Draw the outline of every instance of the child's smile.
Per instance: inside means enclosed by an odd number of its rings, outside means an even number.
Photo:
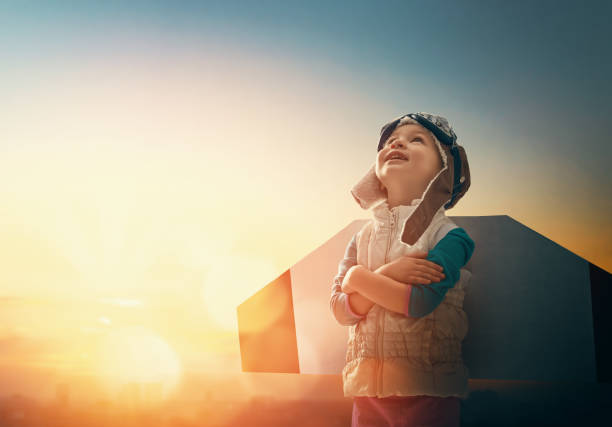
[[[377,155],[376,168],[376,174],[382,184],[387,191],[387,198],[391,200],[391,204],[409,204],[412,199],[420,197],[432,178],[433,179],[443,166],[442,159],[436,143],[428,130],[417,124],[405,124],[396,128],[387,140]]]
[[[409,155],[398,150],[393,150],[387,154],[385,162],[402,161],[408,161],[409,159]]]

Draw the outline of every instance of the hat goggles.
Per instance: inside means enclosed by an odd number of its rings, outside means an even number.
[[[389,123],[382,129],[377,151],[379,151],[384,147],[384,143],[395,129],[401,120],[405,117],[409,117],[415,120],[424,127],[433,133],[440,142],[451,147],[456,146],[457,137],[446,121],[438,116],[430,115],[426,115],[423,113],[409,113]]]

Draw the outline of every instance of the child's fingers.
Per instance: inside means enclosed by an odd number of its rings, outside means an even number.
[[[420,256],[414,256],[417,255],[423,255],[427,256],[427,252],[419,252],[411,254],[405,255],[405,257],[409,257],[414,259],[410,262],[414,262],[417,266],[424,266],[429,267],[438,271],[443,271],[443,267],[439,265],[434,262],[424,259],[423,258],[422,260]]]
[[[443,267],[431,261],[425,260],[417,260],[417,264],[421,266],[424,266],[432,268],[439,271],[443,271]]]
[[[445,278],[445,274],[436,270],[421,270],[420,272],[419,270],[417,277],[428,280],[433,281],[439,281],[444,279]]]
[[[436,278],[444,277],[444,274],[443,269],[438,269],[427,266],[419,266],[418,269],[419,273]]]
[[[354,292],[355,291],[351,288],[347,286],[343,286],[345,287],[342,287],[342,292],[344,292],[346,294],[350,294]]]

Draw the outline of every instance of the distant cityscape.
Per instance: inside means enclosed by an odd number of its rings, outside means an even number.
[[[339,378],[335,376],[318,376],[296,375],[285,377],[285,383],[274,387],[277,395],[263,394],[271,392],[270,383],[279,376],[258,376],[251,395],[233,395],[223,390],[240,389],[240,383],[229,378],[224,382],[219,377],[213,378],[190,376],[178,391],[163,399],[162,383],[127,383],[119,390],[115,399],[107,398],[83,399],[82,390],[75,391],[68,382],[58,382],[55,386],[55,395],[46,401],[23,393],[11,393],[0,396],[0,427],[121,427],[144,426],[148,427],[265,426],[294,426],[298,427],[351,426],[352,399],[343,397],[337,390]],[[612,398],[612,384],[550,383],[527,381],[470,380],[470,396],[461,403],[461,427],[468,427],[500,425],[507,426],[553,425],[558,426],[589,426],[608,425],[611,418],[607,407]],[[299,397],[299,388],[309,392]],[[292,383],[294,394],[287,389]],[[5,385],[0,377],[0,387]]]
[[[141,384],[133,383],[126,384],[121,391],[116,402],[106,399],[100,399],[88,404],[75,405],[71,403],[69,384],[61,383],[56,386],[56,398],[48,403],[42,403],[35,399],[18,393],[0,398],[0,426],[5,427],[60,427],[146,426],[150,427],[227,426],[350,426],[352,403],[351,399],[323,400],[302,400],[298,401],[280,400],[270,396],[252,397],[246,401],[215,399],[210,391],[187,401],[177,399],[161,400],[162,383]]]

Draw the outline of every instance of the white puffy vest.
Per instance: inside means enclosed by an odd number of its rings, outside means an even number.
[[[376,397],[425,395],[446,397],[451,395],[466,399],[468,394],[468,369],[463,363],[461,355],[461,342],[467,333],[468,319],[463,309],[464,289],[471,276],[471,272],[461,267],[460,278],[454,287],[448,290],[443,301],[435,310],[426,316],[417,318],[394,312],[375,304],[364,319],[349,328],[349,335],[345,366],[342,371],[344,396],[372,396]],[[458,227],[446,216],[443,206],[435,215],[430,225],[417,242],[412,247],[400,241],[399,237],[404,220],[416,207],[401,205],[389,210],[386,201],[373,210],[374,218],[364,226],[357,236],[357,262],[372,271],[392,260],[415,251],[429,251],[450,229]]]

